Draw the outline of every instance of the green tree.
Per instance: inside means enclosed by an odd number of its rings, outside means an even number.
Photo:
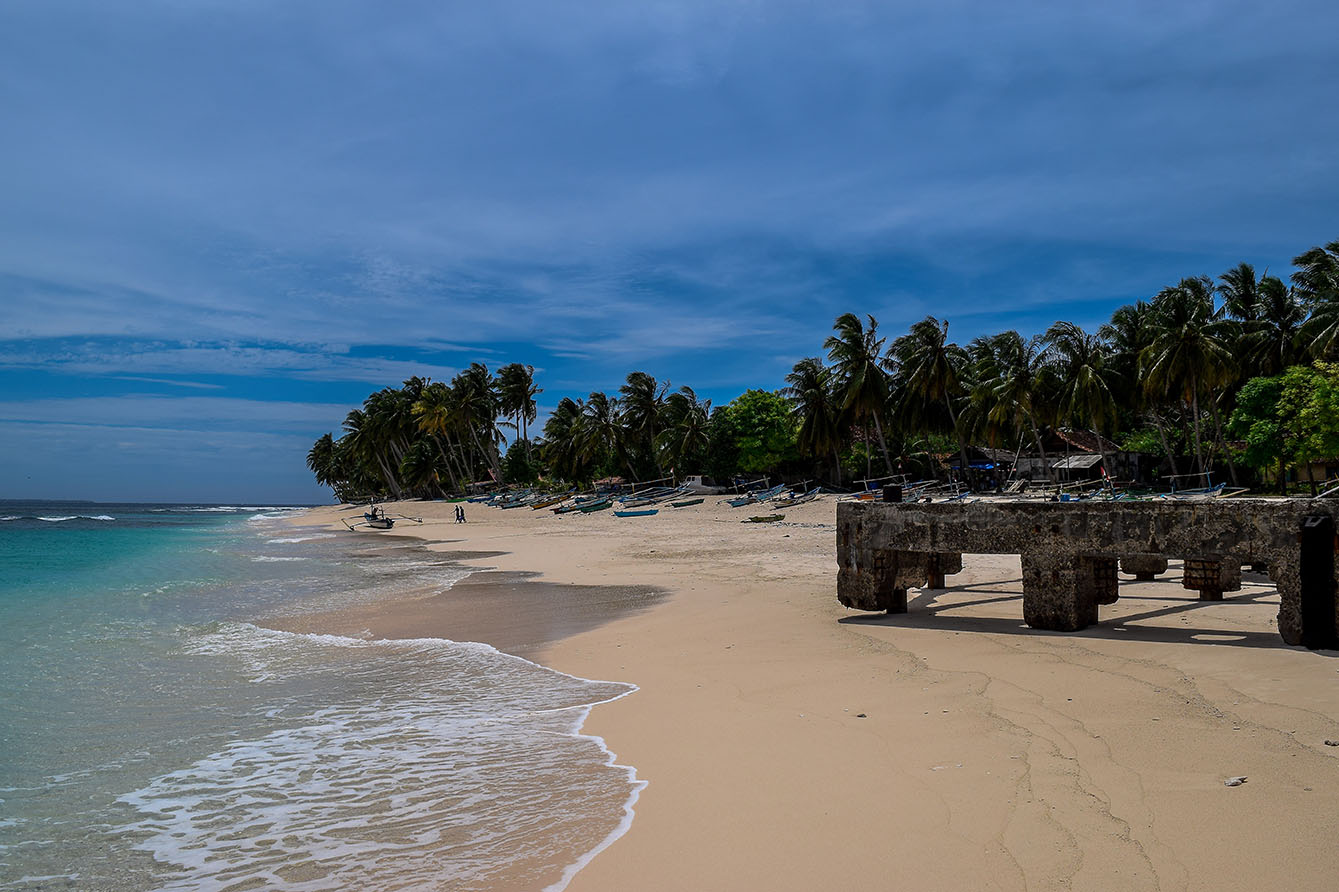
[[[1276,466],[1281,490],[1285,490],[1285,474],[1288,463],[1308,465],[1313,461],[1330,458],[1339,454],[1339,365],[1318,362],[1312,366],[1293,366],[1279,376],[1252,378],[1241,389],[1230,424],[1232,434],[1246,442],[1245,460],[1258,470]],[[1316,481],[1310,480],[1314,495]]]
[[[737,452],[737,465],[739,470],[748,473],[772,473],[784,463],[798,458],[796,446],[796,427],[792,418],[790,403],[780,394],[754,389],[747,391],[724,407]]]
[[[539,480],[539,468],[531,461],[531,451],[529,441],[518,439],[511,443],[502,460],[503,477],[505,482],[519,484],[531,484]]]

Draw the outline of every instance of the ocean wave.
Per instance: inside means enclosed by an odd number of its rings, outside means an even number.
[[[580,867],[626,830],[643,782],[631,767],[618,765],[602,739],[579,732],[592,707],[635,691],[634,685],[583,680],[498,651],[488,645],[435,639],[377,640],[270,630],[243,623],[222,623],[189,637],[187,652],[236,658],[273,682],[293,681],[298,695],[270,717],[286,726],[236,741],[119,799],[140,817],[118,831],[141,836],[137,848],[184,870],[159,888],[195,892],[239,885],[323,891],[337,875],[342,885],[375,888],[481,888],[506,883],[561,890]],[[310,709],[311,679],[322,676],[338,679],[338,700]]]
[[[298,556],[272,556],[260,555],[251,557],[252,562],[283,562],[306,561],[311,558]]]
[[[56,523],[74,520],[89,520],[106,522],[115,520],[115,517],[108,515],[70,515],[66,516],[38,516],[30,518],[12,518],[15,519],[34,519],[39,521]]]
[[[336,533],[323,533],[306,536],[285,538],[277,538],[266,540],[266,544],[292,544],[321,539],[332,538],[336,537]]]

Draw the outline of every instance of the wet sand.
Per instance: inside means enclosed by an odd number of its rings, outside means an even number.
[[[1122,583],[1120,602],[1103,609],[1099,625],[1073,635],[1032,631],[1023,625],[1017,557],[968,555],[946,590],[917,593],[906,616],[846,612],[835,600],[834,502],[828,498],[788,511],[783,525],[739,524],[743,513],[708,504],[638,520],[471,507],[468,527],[449,525],[452,505],[413,505],[429,522],[405,531],[503,553],[485,562],[501,570],[538,572],[550,585],[648,585],[668,593],[648,608],[541,647],[539,661],[576,675],[636,682],[638,693],[595,710],[586,725],[647,780],[631,830],[575,877],[571,890],[812,889],[1255,889],[1284,884],[1291,890],[1332,889],[1339,874],[1339,749],[1323,742],[1339,739],[1339,659],[1283,645],[1273,626],[1278,596],[1265,578],[1246,573],[1243,590],[1206,605],[1179,585],[1179,565],[1155,583]],[[1235,774],[1249,777],[1242,787],[1223,786]]]
[[[544,581],[534,572],[481,570],[444,591],[427,597],[402,598],[354,608],[267,621],[268,625],[287,631],[328,633],[348,636],[397,639],[426,637],[486,643],[505,652],[537,661],[548,647],[561,640],[654,606],[665,594],[651,587],[635,586],[561,584]],[[499,555],[495,552],[450,553],[452,559],[488,560]]]

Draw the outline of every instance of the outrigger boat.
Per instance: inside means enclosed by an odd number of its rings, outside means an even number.
[[[671,502],[672,507],[677,508],[683,508],[701,504],[705,501],[705,498],[701,497],[697,498]]]
[[[773,500],[772,505],[778,508],[791,508],[814,500],[818,495],[820,490],[817,487],[807,492],[793,495]]]
[[[384,510],[372,505],[369,510],[361,515],[363,519],[350,524],[347,518],[340,519],[349,530],[354,531],[359,527],[377,530],[389,530],[393,528],[396,519],[387,514]],[[421,517],[412,517],[400,514],[397,518],[421,524],[423,522]]]
[[[740,507],[752,504],[764,502],[781,496],[787,490],[785,484],[779,484],[769,489],[748,493],[741,496],[725,500],[730,507]]]
[[[620,518],[650,516],[658,514],[658,509],[648,509],[646,510],[617,510],[613,512],[615,516]]]
[[[777,522],[783,520],[785,516],[784,514],[773,514],[771,515],[752,516],[740,522],[743,523],[768,523]]]
[[[612,500],[606,497],[598,501],[577,506],[577,510],[583,513],[591,513],[608,509],[613,505]]]

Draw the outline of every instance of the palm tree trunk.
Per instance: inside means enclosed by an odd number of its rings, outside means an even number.
[[[1154,422],[1155,429],[1156,429],[1161,443],[1167,456],[1173,477],[1179,474],[1174,454],[1171,449],[1169,444],[1161,417],[1157,412],[1150,412],[1150,416]]]
[[[885,439],[877,413],[873,413],[873,417],[875,424],[877,436],[885,463],[886,473],[891,476],[893,471],[889,457]]]
[[[1049,471],[1049,465],[1040,434],[1033,416],[1030,411],[1027,415],[1028,421],[1037,446],[1043,467],[1043,471],[1048,481],[1050,476]]]
[[[434,436],[433,441],[446,466],[451,485],[453,491],[462,491],[455,473],[450,456],[443,447],[440,437]]]
[[[832,445],[832,454],[834,463],[833,468],[835,476],[833,482],[840,487],[842,480],[840,458],[837,446],[834,442]]]
[[[953,408],[951,399],[945,398],[945,404],[948,410],[955,434],[959,442],[963,476],[963,481],[969,481],[969,464],[966,452],[966,445],[958,424],[956,414]]]
[[[1233,487],[1239,487],[1238,476],[1233,459],[1225,441],[1222,422],[1216,399],[1211,399],[1210,403],[1212,416],[1215,424],[1217,440],[1227,462]]]
[[[1201,435],[1197,388],[1192,390],[1190,407],[1191,407],[1196,456],[1200,475],[1204,477],[1207,485],[1206,469],[1204,464]]]
[[[398,501],[401,493],[401,488],[397,479],[382,454],[378,450],[374,455],[382,473],[384,480],[389,487]]]
[[[1106,473],[1108,486],[1114,490],[1114,486],[1111,482],[1114,478],[1113,469],[1107,466],[1107,455],[1103,447],[1103,439],[1098,429],[1097,418],[1093,416],[1092,420],[1093,426],[1091,430],[1096,439],[1096,444],[1101,460],[1103,469]]]

